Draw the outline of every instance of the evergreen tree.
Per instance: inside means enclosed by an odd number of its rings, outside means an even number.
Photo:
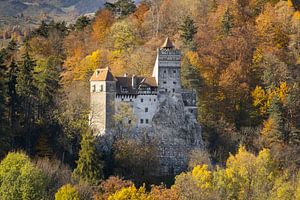
[[[136,10],[136,6],[134,2],[135,1],[129,0],[119,0],[114,3],[105,2],[105,8],[113,12],[115,16],[120,17],[125,17],[130,14],[134,12]]]
[[[6,67],[4,63],[5,52],[3,51],[1,51],[0,54],[0,123],[2,124],[3,121],[5,116],[6,104],[7,89],[6,84]]]
[[[270,115],[269,117],[275,122],[276,126],[273,126],[272,129],[273,134],[271,135],[275,135],[280,139],[284,141],[288,140],[287,139],[287,137],[285,133],[284,125],[285,125],[283,113],[284,113],[281,102],[280,101],[277,97],[274,97],[271,102],[271,104],[269,110]]]
[[[271,104],[269,110],[269,117],[267,121],[265,121],[264,126],[261,133],[263,145],[269,147],[273,145],[271,144],[286,142],[288,138],[287,132],[284,127],[285,123],[284,121],[282,105],[277,97],[275,97],[271,100]]]
[[[87,17],[86,16],[83,16],[79,17],[76,21],[75,26],[76,30],[82,30],[87,26],[91,24],[91,20]]]
[[[8,87],[8,105],[9,113],[8,120],[11,127],[12,128],[16,119],[16,114],[18,107],[18,96],[16,90],[17,79],[18,67],[15,61],[13,59],[12,61],[8,67],[7,71],[8,81],[7,83]]]
[[[230,35],[231,30],[233,27],[234,23],[234,19],[232,14],[229,9],[230,8],[227,8],[223,16],[222,21],[222,28],[221,26],[222,32],[225,36]]]
[[[18,70],[16,81],[17,81],[16,88],[17,95],[18,95],[20,99],[21,121],[21,125],[23,125],[23,129],[25,133],[26,149],[29,150],[31,146],[30,142],[32,138],[30,136],[33,126],[33,122],[34,112],[33,108],[34,104],[36,89],[34,86],[33,75],[33,70],[35,66],[36,65],[34,60],[32,60],[27,51],[22,57],[22,60],[19,66],[19,72]]]
[[[103,164],[101,160],[100,159],[100,154],[97,150],[95,144],[95,139],[91,133],[90,131],[87,131],[83,136],[81,143],[81,148],[79,154],[79,159],[77,162],[77,166],[75,170],[73,172],[73,177],[76,179],[93,184],[96,184],[103,176]]]
[[[197,89],[199,90],[203,83],[203,81],[199,76],[200,73],[198,69],[191,65],[188,59],[186,58],[184,58],[182,64],[182,74],[181,72],[182,79],[182,83],[185,88],[192,89]]]
[[[48,119],[51,115],[50,108],[52,111],[55,106],[55,99],[57,96],[60,86],[59,81],[60,83],[60,66],[61,64],[59,60],[52,56],[48,58],[47,59],[38,61],[36,66],[34,70],[34,84],[37,90],[38,108],[39,118]]]
[[[193,19],[192,19],[188,16],[184,19],[183,23],[180,28],[181,32],[181,34],[180,36],[184,44],[188,46],[191,45],[192,42],[195,34],[197,33],[197,28]]]

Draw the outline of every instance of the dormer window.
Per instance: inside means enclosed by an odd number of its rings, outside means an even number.
[[[96,70],[96,76],[97,78],[100,73],[100,70]]]

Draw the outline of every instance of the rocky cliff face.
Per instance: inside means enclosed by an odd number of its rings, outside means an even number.
[[[201,135],[201,128],[193,114],[184,111],[184,104],[182,99],[180,95],[175,96],[167,95],[161,103],[159,107],[158,112],[154,115],[153,120],[153,137],[157,140],[158,144],[160,163],[161,168],[160,171],[161,175],[176,174],[186,169],[188,162],[188,156],[191,150],[197,148],[204,148],[204,146]]]

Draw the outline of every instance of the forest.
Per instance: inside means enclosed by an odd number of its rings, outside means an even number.
[[[83,200],[87,199],[104,200],[211,200],[225,199],[248,200],[300,200],[300,19],[300,0],[144,0],[136,4],[131,0],[118,0],[114,3],[106,3],[104,7],[97,11],[95,18],[80,16],[74,24],[67,24],[62,21],[42,22],[40,26],[21,39],[15,38],[0,52],[0,200],[30,199]],[[125,73],[150,76],[155,62],[156,50],[163,42],[166,37],[170,37],[176,46],[182,50],[181,80],[185,88],[197,91],[198,122],[202,125],[202,135],[207,151],[191,152],[187,171],[164,179],[155,179],[152,172],[157,166],[156,149],[150,144],[141,144],[129,139],[118,139],[113,145],[113,153],[109,155],[99,153],[96,148],[96,141],[88,126],[89,102],[89,80],[95,69],[109,66],[114,74],[121,75]]]

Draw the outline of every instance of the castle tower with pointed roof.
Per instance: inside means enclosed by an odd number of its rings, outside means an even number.
[[[109,129],[113,127],[113,122],[112,118],[115,112],[115,108],[116,88],[116,80],[108,67],[104,69],[97,69],[92,76],[90,80],[90,86],[91,84],[90,90],[91,96],[90,100],[91,110],[90,117],[89,121],[90,125],[95,132],[101,133],[105,133]]]
[[[91,102],[90,124],[96,135],[102,135],[104,134],[113,127],[113,116],[122,103],[127,103],[132,108],[135,121],[130,120],[122,122],[124,123],[134,123],[137,128],[151,128],[154,115],[157,113],[161,103],[165,100],[167,96],[177,96],[177,98],[183,98],[186,105],[185,110],[196,115],[196,96],[190,92],[186,92],[182,89],[180,76],[181,72],[181,54],[180,50],[175,48],[170,38],[166,38],[166,39],[162,46],[157,49],[157,56],[152,77],[143,77],[125,74],[123,77],[114,76],[111,72],[109,68],[95,70],[95,71],[90,80]]]

